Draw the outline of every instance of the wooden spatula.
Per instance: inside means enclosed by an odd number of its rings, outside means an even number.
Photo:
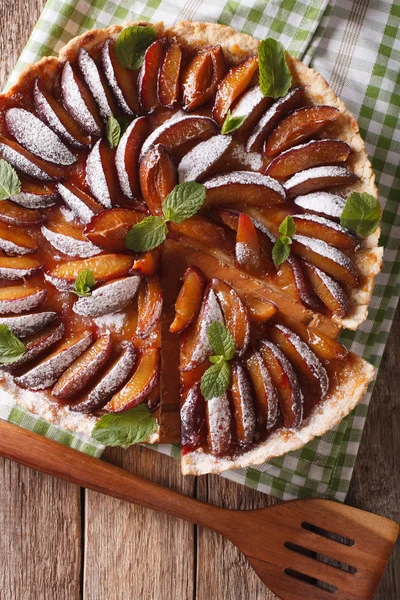
[[[37,470],[99,492],[183,519],[216,531],[230,540],[244,553],[250,564],[264,583],[282,600],[368,600],[374,597],[398,534],[398,527],[394,522],[379,516],[323,499],[296,500],[262,509],[244,511],[223,509],[188,497],[26,430],[0,420],[0,455]]]

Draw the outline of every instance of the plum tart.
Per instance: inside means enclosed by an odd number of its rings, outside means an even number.
[[[261,42],[222,25],[183,21],[171,27],[139,21],[88,32],[66,44],[57,57],[47,57],[23,70],[17,83],[0,98],[0,352],[2,393],[56,425],[91,435],[108,445],[127,445],[137,442],[181,442],[183,473],[198,474],[255,465],[300,447],[336,424],[358,404],[374,374],[373,367],[346,349],[338,339],[342,328],[355,329],[365,320],[376,277],[382,262],[382,249],[378,246],[380,210],[374,175],[354,118],[320,75],[284,51],[281,45],[271,39]]]

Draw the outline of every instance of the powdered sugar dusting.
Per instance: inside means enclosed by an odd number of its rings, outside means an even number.
[[[279,413],[279,401],[277,393],[275,388],[272,383],[269,372],[260,353],[258,351],[253,354],[258,363],[259,367],[259,371],[261,375],[263,383],[264,388],[268,391],[268,410],[266,426],[267,430],[271,429],[276,423]]]
[[[308,215],[298,214],[292,216],[296,218],[296,219],[313,222],[319,224],[323,225],[341,233],[356,238],[355,234],[354,234],[349,230],[337,223],[324,217],[316,215]]]
[[[334,218],[340,218],[346,202],[345,199],[340,196],[327,192],[313,192],[302,196],[298,196],[294,199],[294,203],[305,210],[309,210],[320,213],[324,215],[333,217]]]
[[[139,121],[145,119],[145,117],[140,117],[134,120],[128,127],[120,139],[116,152],[115,159],[115,163],[120,186],[122,191],[129,198],[134,198],[125,164],[125,158],[127,145],[132,132],[136,128]]]
[[[62,206],[59,209],[64,218],[66,222],[70,222],[74,221],[75,216],[72,210],[70,210]]]
[[[6,113],[6,123],[10,132],[17,140],[24,147],[35,155],[43,159],[61,165],[71,165],[76,161],[76,157],[58,137],[52,130],[34,115],[28,111],[18,108],[11,108]]]
[[[102,51],[102,64],[104,73],[111,88],[116,98],[119,105],[123,112],[129,115],[134,115],[133,111],[129,107],[125,99],[116,77],[110,55],[110,45],[112,42],[111,40],[107,40],[104,45]]]
[[[55,312],[49,311],[47,312],[35,313],[24,315],[20,315],[12,317],[0,317],[0,324],[6,324],[16,337],[23,338],[33,334],[42,329],[56,320],[59,315]]]
[[[109,190],[105,174],[102,163],[101,157],[100,146],[103,140],[98,140],[87,157],[86,170],[86,180],[92,193],[99,202],[106,208],[111,208],[112,204]]]
[[[265,101],[265,97],[261,91],[260,86],[256,85],[247,91],[243,94],[235,105],[231,113],[231,117],[249,116],[259,105]]]
[[[9,300],[0,300],[0,313],[11,313],[18,314],[18,313],[32,310],[43,304],[47,296],[47,292],[45,289],[37,290],[33,289],[32,292],[34,292],[26,296],[18,298],[13,298]]]
[[[98,317],[121,310],[133,301],[139,287],[141,280],[140,276],[127,277],[104,284],[93,291],[91,296],[87,297],[82,297],[74,304],[73,308],[74,312],[83,316],[87,316]]]
[[[324,241],[299,235],[294,235],[293,239],[314,252],[333,261],[347,269],[356,276],[356,272],[354,266],[350,258],[345,254],[336,248],[328,244]]]
[[[26,350],[22,357],[13,363],[1,366],[1,370],[11,371],[11,372],[32,361],[42,354],[63,338],[65,331],[64,324],[60,323],[49,332],[45,333],[38,341],[36,337],[32,342],[26,342],[25,346]]]
[[[268,188],[273,190],[279,194],[284,200],[286,195],[284,189],[280,183],[273,178],[257,173],[250,171],[234,171],[229,173],[218,175],[204,182],[206,189],[211,189],[222,186],[235,184],[250,185],[256,185]]]
[[[307,263],[308,267],[316,273],[330,293],[334,297],[336,301],[340,306],[343,314],[346,314],[348,310],[348,301],[345,293],[341,286],[332,278],[327,274],[318,268],[314,265]]]
[[[75,257],[86,258],[99,254],[102,250],[89,241],[78,240],[78,239],[53,231],[42,225],[41,231],[46,240],[57,250],[69,256]]]
[[[235,247],[235,256],[237,261],[241,266],[245,266],[252,262],[257,258],[253,250],[249,246],[249,245],[243,242],[236,242]]]
[[[45,181],[52,181],[53,178],[39,167],[17,151],[4,143],[0,143],[0,156],[18,170],[27,175],[34,178]]]
[[[94,319],[95,324],[102,330],[107,330],[117,332],[121,332],[124,326],[126,318],[126,313],[122,312],[117,313],[111,313],[98,317]]]
[[[180,409],[181,435],[181,445],[193,449],[197,447],[204,437],[205,407],[205,401],[201,394],[200,387],[200,383],[197,383],[191,387]]]
[[[222,311],[215,292],[210,288],[205,296],[199,317],[200,324],[196,346],[193,352],[191,359],[191,364],[199,364],[205,360],[209,356],[213,353],[208,337],[208,330],[210,326],[214,321],[218,321],[224,324],[225,323]]]
[[[179,182],[196,181],[202,176],[204,176],[214,164],[226,151],[232,142],[232,137],[228,135],[216,135],[198,144],[182,158],[178,167]]]
[[[207,409],[209,432],[209,440],[211,452],[215,455],[218,456],[226,454],[229,449],[232,440],[231,435],[231,418],[232,418],[229,400],[227,393],[225,392],[220,397],[209,400],[206,405]]]
[[[61,184],[58,184],[57,188],[59,193],[63,200],[71,210],[74,215],[79,218],[82,223],[85,224],[89,223],[93,216],[94,216],[94,212],[79,198],[68,189],[68,188]],[[66,221],[71,220],[67,218]]]
[[[20,193],[10,197],[10,200],[26,208],[33,209],[42,208],[46,208],[54,205],[57,199],[57,194],[55,193],[45,194],[43,195],[24,192]]]
[[[110,106],[103,86],[98,68],[95,62],[85,49],[81,47],[78,58],[78,63],[84,79],[90,90],[98,106],[102,118],[105,120],[113,114]]]
[[[85,131],[92,135],[101,136],[102,132],[92,114],[88,108],[83,98],[77,82],[75,78],[75,74],[69,62],[66,62],[63,70],[61,84],[63,100],[71,115]]]
[[[3,250],[7,254],[27,255],[35,253],[37,251],[37,247],[25,247],[15,243],[9,240],[4,237],[0,237],[0,250]]]
[[[241,363],[236,363],[235,365],[238,389],[241,402],[241,416],[244,432],[244,438],[243,443],[248,444],[253,441],[256,427],[256,415],[252,392],[249,380],[245,370]]]
[[[249,168],[253,171],[260,171],[263,167],[263,160],[261,154],[254,152],[249,152],[244,145],[237,145],[234,149],[232,153],[232,157],[239,161],[241,165]]]
[[[291,191],[294,187],[311,179],[328,178],[343,178],[347,180],[350,177],[356,177],[353,173],[345,167],[335,166],[322,166],[318,167],[315,167],[298,172],[283,184],[287,192]]]

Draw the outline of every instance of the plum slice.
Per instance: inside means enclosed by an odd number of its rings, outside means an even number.
[[[212,100],[225,70],[225,61],[221,45],[218,45],[206,48],[198,53],[187,66],[184,70],[182,76],[181,81],[183,97],[183,107],[188,112],[196,109]]]
[[[14,281],[12,280],[25,279],[40,273],[44,269],[44,264],[39,261],[28,256],[12,257],[0,256],[0,279]]]
[[[8,139],[0,134],[0,157],[10,163],[14,168],[30,177],[44,181],[50,181],[60,179],[65,176],[64,169],[57,165],[45,161],[31,153],[22,146],[16,142]],[[16,201],[14,196],[14,201]]]
[[[179,96],[179,82],[182,57],[182,51],[176,40],[173,40],[167,48],[159,71],[158,80],[158,95],[160,104],[165,107],[171,108],[178,102]]]
[[[291,113],[282,120],[273,130],[269,135],[264,146],[264,153],[268,158],[272,158],[291,147],[310,137],[327,124],[334,121],[338,118],[340,111],[335,107],[323,105],[317,105],[300,108]]]
[[[134,75],[131,70],[120,64],[117,58],[115,50],[115,41],[110,39],[104,43],[102,50],[102,63],[105,76],[111,88],[122,111],[127,114],[133,116],[139,112],[139,104],[137,96],[136,80]]]
[[[209,219],[199,214],[184,220],[180,224],[172,223],[168,224],[171,232],[183,235],[193,239],[198,240],[209,245],[226,251],[231,254],[234,250],[234,242],[232,238],[226,230]]]
[[[356,234],[345,228],[333,221],[321,216],[313,215],[292,215],[296,228],[297,234],[322,240],[335,247],[345,251],[354,252],[360,248],[360,243]]]
[[[132,303],[137,293],[140,283],[140,277],[136,276],[130,276],[123,278],[114,280],[106,283],[101,286],[94,289],[91,295],[87,297],[82,297],[77,300],[73,307],[73,311],[82,316],[98,317],[119,311]]]
[[[138,292],[138,318],[136,331],[136,335],[141,338],[147,338],[161,318],[163,305],[163,297],[161,285],[158,275],[153,275],[143,280]]]
[[[186,453],[197,448],[206,437],[206,402],[200,391],[200,383],[196,383],[190,388],[180,409],[181,439],[182,452]]]
[[[248,376],[245,369],[241,363],[234,361],[231,368],[231,396],[233,408],[233,427],[235,439],[240,446],[245,447],[249,445],[253,442],[256,430],[257,420],[251,387]]]
[[[302,266],[297,258],[292,255],[284,262],[279,266],[277,274],[277,280],[280,289],[313,310],[317,311],[320,310],[321,306],[318,300],[303,273]]]
[[[58,197],[57,193],[54,188],[48,185],[34,181],[28,180],[21,180],[21,192],[10,197],[13,202],[25,208],[30,209],[46,208],[53,205],[56,201]]]
[[[284,188],[275,180],[267,176],[249,171],[233,171],[233,172],[216,176],[203,182],[206,188],[206,205],[227,205],[242,204],[254,206],[269,206],[283,202],[286,196]]]
[[[65,370],[52,389],[52,396],[60,399],[67,400],[73,397],[91,383],[94,379],[101,371],[110,357],[112,349],[112,343],[110,334],[108,333],[99,338]]]
[[[246,116],[246,120],[244,122],[236,131],[241,133],[254,127],[257,122],[272,103],[272,99],[263,95],[259,85],[257,84],[243,93],[233,105],[231,112],[231,117],[233,118]]]
[[[112,208],[93,216],[89,223],[86,226],[84,230],[84,236],[94,244],[112,252],[122,252],[126,249],[125,238],[131,228],[143,219],[144,215],[133,210],[122,208]]]
[[[25,208],[7,200],[2,200],[0,203],[0,221],[10,225],[15,225],[21,227],[28,227],[39,224],[44,220],[45,216],[35,210]]]
[[[322,270],[307,261],[304,261],[304,265],[307,275],[314,290],[325,306],[335,315],[345,319],[349,312],[349,305],[347,297],[341,286],[333,279]]]
[[[106,121],[108,118],[116,113],[116,105],[114,99],[108,86],[102,71],[98,67],[95,61],[85,49],[81,47],[78,57],[78,64],[85,82],[93,96],[94,99],[98,107],[102,119]]]
[[[346,185],[354,183],[358,181],[358,176],[345,167],[335,166],[323,166],[316,167],[302,171],[292,176],[284,185],[287,195],[291,197],[299,195],[307,194],[311,192],[333,186]]]
[[[219,82],[215,98],[212,114],[216,122],[221,126],[231,105],[246,89],[250,84],[258,68],[258,60],[257,56],[250,56],[237,66],[231,68],[222,80]]]
[[[43,304],[47,297],[47,291],[44,289],[36,287],[24,286],[12,286],[0,288],[0,313],[19,313],[33,310]]]
[[[23,366],[35,360],[52,347],[63,338],[65,331],[65,326],[61,323],[56,324],[56,325],[48,327],[43,330],[41,329],[35,334],[29,337],[24,340],[25,352],[22,357],[13,363],[1,366],[2,370],[13,372]]]
[[[55,249],[64,254],[71,257],[88,258],[98,254],[103,250],[89,241],[81,239],[81,232],[66,222],[63,224],[49,225],[49,227],[41,226],[41,232],[43,236]]]
[[[95,201],[92,197],[72,184],[65,182],[67,183],[57,185],[57,189],[62,199],[68,207],[81,222],[85,224],[91,220],[93,216],[104,210],[103,206]]]
[[[155,274],[158,270],[160,265],[162,253],[161,246],[152,250],[143,253],[138,256],[135,260],[132,268],[132,272],[137,272],[143,277],[147,277]]]
[[[66,62],[63,69],[61,79],[61,88],[63,101],[66,108],[73,118],[85,132],[91,135],[102,137],[103,129],[103,123],[95,101],[89,89],[68,61]]]
[[[179,333],[192,323],[200,311],[205,283],[205,278],[201,271],[195,267],[191,266],[186,269],[182,279],[182,285],[175,303],[175,317],[170,327],[170,332],[175,333]]]
[[[59,264],[45,274],[45,278],[57,288],[61,291],[66,291],[71,290],[80,271],[86,268],[90,269],[95,277],[96,283],[100,283],[122,277],[128,273],[133,263],[133,259],[131,256],[119,254],[107,254],[85,259],[65,262]]]
[[[147,136],[148,130],[148,123],[146,117],[137,117],[128,127],[120,139],[115,156],[115,162],[119,183],[122,191],[127,197],[132,199],[140,195],[140,190],[138,173],[139,167],[139,158],[141,147]]]
[[[215,164],[226,152],[233,142],[232,137],[228,135],[216,135],[198,144],[182,158],[178,166],[178,170],[179,182],[196,181],[203,179]]]
[[[63,106],[46,88],[42,81],[38,78],[35,82],[33,94],[35,108],[38,116],[47,125],[60,137],[68,144],[74,147],[79,148],[87,146],[91,143],[91,139]]]
[[[109,146],[105,140],[98,140],[87,157],[86,168],[86,180],[90,190],[100,204],[105,208],[110,208],[117,203],[121,196],[115,164],[115,150]]]
[[[344,198],[333,193],[318,191],[295,197],[293,201],[297,206],[308,212],[316,213],[325,217],[339,219],[343,211],[346,201]]]
[[[246,213],[242,213],[239,215],[235,251],[235,261],[237,266],[251,276],[257,277],[261,277],[263,273],[262,255],[259,241],[256,229],[250,217]]]
[[[33,391],[46,389],[54,385],[61,376],[75,360],[89,348],[93,341],[93,333],[85,333],[82,335],[71,338],[64,343],[59,348],[21,376],[15,377],[15,382],[20,386]]]
[[[266,365],[260,352],[253,350],[246,360],[246,365],[252,384],[255,393],[257,421],[261,428],[268,431],[276,424],[279,413],[279,409],[278,396]]]
[[[278,393],[280,409],[283,416],[285,428],[293,428],[297,427],[301,424],[303,415],[303,406],[304,398],[295,372],[291,364],[286,357],[276,345],[263,339],[260,344],[260,352],[266,364],[274,386]]]
[[[206,402],[206,417],[208,429],[208,442],[211,453],[218,458],[228,454],[232,445],[232,413],[228,395],[225,391],[221,396],[212,399]]]
[[[140,160],[139,173],[140,186],[143,198],[148,208],[153,215],[162,215],[162,205],[166,197],[173,189],[177,183],[177,175],[176,168],[166,148],[159,143],[154,146],[150,147]]]
[[[134,407],[143,402],[155,386],[158,380],[160,364],[160,350],[157,348],[150,348],[140,356],[133,374],[127,383],[117,392],[112,397],[110,401],[106,404],[104,408],[107,412],[116,413],[124,411]]]
[[[58,318],[58,312],[46,311],[44,312],[6,317],[0,317],[0,323],[8,326],[15,336],[22,338],[32,335],[36,333],[52,323]]]
[[[0,249],[9,254],[25,255],[35,253],[38,249],[36,242],[30,234],[21,228],[5,224],[0,221]]]
[[[231,333],[235,343],[236,351],[237,356],[242,357],[245,353],[249,344],[250,334],[250,324],[247,310],[244,304],[232,287],[220,279],[214,277],[210,283],[211,287],[214,291],[220,304],[226,325]]]
[[[146,112],[150,113],[160,106],[158,95],[159,83],[159,73],[164,59],[165,47],[165,40],[159,39],[153,42],[146,50],[144,58],[138,77],[138,96],[140,105]]]

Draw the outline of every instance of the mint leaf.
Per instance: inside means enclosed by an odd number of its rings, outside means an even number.
[[[221,134],[227,134],[232,132],[239,128],[244,123],[247,118],[247,115],[241,116],[236,116],[232,117],[229,109],[224,122],[221,129]]]
[[[92,437],[103,444],[109,446],[127,446],[142,442],[147,440],[157,428],[157,421],[151,414],[147,406],[142,403],[134,408],[125,412],[118,414],[107,414],[102,416],[93,429],[91,433]]]
[[[9,198],[14,195],[19,194],[21,190],[21,183],[19,178],[14,168],[8,162],[4,160],[0,160],[0,200],[4,200]]]
[[[225,325],[219,321],[215,321],[209,326],[207,334],[210,344],[215,354],[223,358],[228,361],[233,358],[235,351],[235,344],[231,333]]]
[[[218,357],[220,358],[217,363],[208,368],[201,378],[201,392],[205,399],[208,400],[219,397],[225,392],[229,385],[231,377],[231,370],[230,363],[222,357]]]
[[[167,226],[163,218],[158,216],[150,216],[145,218],[140,222],[133,226],[126,236],[125,242],[127,248],[136,252],[142,252],[150,250],[157,247],[166,239],[168,232]]]
[[[286,62],[285,51],[281,43],[271,38],[268,38],[260,43],[258,50],[260,81],[260,88],[264,96],[270,97],[276,99],[286,95],[291,87],[292,77]]]
[[[174,188],[167,196],[162,206],[164,216],[166,221],[172,221],[176,223],[179,223],[197,213],[204,203],[206,194],[205,186],[196,182],[187,182],[176,185]]]
[[[381,208],[378,200],[371,195],[365,192],[361,193],[357,192],[353,192],[348,197],[340,218],[340,222],[342,226],[355,232],[363,236],[367,236],[373,233],[378,227],[381,217]]]
[[[25,352],[25,347],[22,341],[19,340],[12,332],[6,324],[0,324],[0,364],[10,364],[16,361],[22,357]]]
[[[279,231],[282,237],[283,236],[287,236],[291,238],[295,233],[296,229],[296,227],[292,216],[289,215],[285,217],[285,218],[281,223],[279,227]]]
[[[290,254],[290,245],[281,240],[283,238],[278,238],[274,244],[272,251],[272,258],[275,266],[278,266],[284,262],[289,258]]]
[[[73,292],[79,296],[84,297],[91,296],[91,290],[96,283],[94,275],[92,271],[88,268],[83,268],[79,273],[75,281]]]
[[[156,39],[156,32],[152,27],[142,26],[131,26],[122,30],[116,41],[115,48],[117,59],[121,65],[132,70],[135,70],[140,68],[143,62],[144,56],[147,49]]]
[[[106,123],[106,136],[111,148],[117,148],[121,135],[121,127],[119,121],[112,115],[110,115]]]

